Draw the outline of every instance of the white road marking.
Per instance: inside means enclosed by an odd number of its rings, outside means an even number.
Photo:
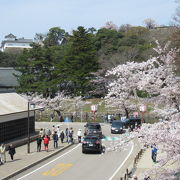
[[[27,174],[17,179],[18,180],[20,180],[30,175],[39,170],[48,165],[62,157],[68,154],[74,150],[74,149],[78,148],[81,144],[78,144],[78,145],[69,151],[65,153],[53,160],[47,163],[42,166]]]
[[[117,173],[122,167],[131,154],[134,148],[134,144],[132,141],[132,146],[130,151],[128,155],[126,157],[122,163],[118,168],[109,179],[110,180],[112,180]]]

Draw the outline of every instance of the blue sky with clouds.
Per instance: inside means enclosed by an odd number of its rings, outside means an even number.
[[[151,18],[155,20],[159,25],[169,25],[170,22],[175,12],[177,5],[174,0],[0,0],[1,23],[0,24],[0,41],[3,40],[5,35],[12,33],[18,37],[34,38],[35,33],[45,33],[52,27],[58,26],[67,31],[70,32],[75,29],[79,26],[84,26],[85,28],[94,27],[98,29],[103,26],[104,26],[107,21],[111,21],[118,26],[123,24],[140,25],[144,26],[143,20],[147,18]]]

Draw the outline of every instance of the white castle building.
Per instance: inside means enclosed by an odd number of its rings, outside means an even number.
[[[16,49],[23,48],[31,48],[30,44],[33,43],[33,40],[31,39],[18,38],[18,40],[14,35],[10,33],[10,34],[5,36],[5,40],[3,41],[2,41],[0,49],[3,53],[6,49],[10,49],[14,48]]]

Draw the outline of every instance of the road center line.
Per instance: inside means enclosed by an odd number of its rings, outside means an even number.
[[[131,140],[132,145],[131,149],[129,153],[121,164],[113,174],[109,179],[110,180],[112,180],[117,173],[122,167],[125,163],[127,159],[128,159],[132,152],[134,148],[134,144]]]
[[[59,159],[64,156],[68,154],[80,146],[82,144],[78,144],[77,146],[65,153],[53,160],[47,163],[42,166],[27,174],[17,179],[18,180],[20,180],[32,174],[46,166]]]

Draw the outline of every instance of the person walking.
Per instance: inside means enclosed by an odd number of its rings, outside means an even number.
[[[45,136],[43,137],[48,136],[50,137],[51,135],[51,130],[48,128],[46,128],[45,131]]]
[[[41,150],[42,138],[40,134],[37,139],[37,152],[40,152]]]
[[[60,138],[60,133],[61,135],[60,128],[58,125],[56,132],[57,131],[58,138]]]
[[[74,132],[72,126],[69,131],[69,135],[70,141],[69,139],[70,143],[73,143],[73,136]]]
[[[9,148],[8,146],[8,151],[10,155],[12,161],[14,158],[14,154],[16,153],[15,146],[14,148],[13,144],[10,144]]]
[[[56,129],[54,125],[52,127],[51,133],[52,131],[52,137],[55,133]]]
[[[40,137],[43,138],[44,138],[45,133],[42,127],[39,132]]]
[[[60,135],[61,143],[63,143],[65,135],[63,130]]]
[[[43,140],[44,141],[44,145],[45,151],[49,152],[48,151],[49,139],[48,135],[46,135]]]
[[[80,128],[77,132],[78,142],[81,143],[81,140],[82,132]]]
[[[53,135],[54,144],[54,148],[58,148],[58,136],[56,130]]]
[[[53,111],[50,115],[50,121],[51,123],[54,119],[54,113]]]
[[[69,131],[67,127],[65,131],[66,138],[66,142],[69,142]]]
[[[0,163],[3,164],[6,162],[6,148],[4,144],[1,144],[0,149]]]
[[[154,163],[156,163],[157,152],[158,150],[156,147],[155,143],[152,147],[151,145],[152,150],[150,151],[152,152],[151,157]]]

